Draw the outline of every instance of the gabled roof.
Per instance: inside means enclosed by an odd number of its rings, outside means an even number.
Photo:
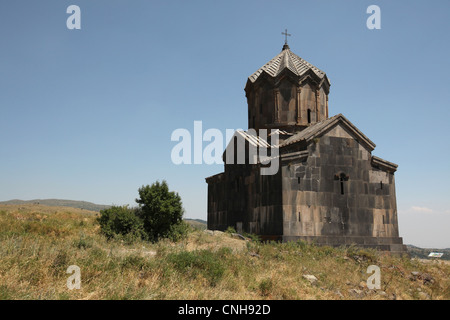
[[[281,147],[278,145],[273,145],[268,142],[268,141],[257,135],[252,134],[246,131],[240,130],[236,130],[238,131],[235,131],[232,137],[228,143],[223,153],[222,154],[222,158],[225,163],[225,158],[227,151],[230,147],[234,147],[234,138],[237,137],[243,141],[248,142],[252,147],[257,148],[261,148],[272,149]]]
[[[276,129],[272,131],[267,135],[271,136],[275,135],[290,136],[295,135],[292,133],[288,132],[284,130],[278,129]]]
[[[372,156],[371,159],[371,163],[373,167],[376,167],[381,169],[382,170],[393,173],[394,172],[397,170],[398,166],[397,164],[393,163],[378,157],[374,156]]]
[[[346,118],[341,114],[332,117],[314,124],[297,133],[293,136],[287,139],[282,143],[281,147],[282,147],[301,141],[309,142],[315,138],[320,136],[325,133],[333,127],[339,123],[340,123],[353,133],[357,140],[367,147],[371,151],[377,146],[355,126]]]
[[[253,135],[245,131],[244,131],[239,130],[235,132],[235,135],[239,135],[242,137],[251,144],[256,147],[273,148],[278,148],[278,146],[269,144],[266,140],[257,135]]]
[[[316,67],[295,54],[289,49],[289,46],[285,45],[281,53],[280,53],[259,69],[250,76],[248,80],[253,83],[258,79],[261,74],[265,72],[272,77],[275,77],[281,73],[286,68],[299,77],[305,75],[310,69],[319,79],[326,79],[329,85],[330,83],[324,72]]]

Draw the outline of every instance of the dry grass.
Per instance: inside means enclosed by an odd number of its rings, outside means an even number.
[[[236,239],[225,233],[208,234],[199,230],[191,232],[186,240],[175,243],[164,241],[154,244],[144,242],[124,243],[120,241],[107,241],[99,232],[95,212],[64,207],[47,207],[40,205],[2,205],[0,209],[0,299],[376,299],[450,299],[449,280],[450,265],[439,262],[426,263],[416,260],[385,255],[369,250],[317,247],[303,243],[273,243],[263,244]],[[370,290],[364,285],[369,275],[365,271],[371,263],[381,267],[381,290]],[[81,270],[81,289],[69,290],[65,284],[69,275],[66,271],[69,265],[78,265]],[[411,277],[413,271],[432,276],[432,281],[424,281],[425,276]],[[312,284],[302,276],[310,273],[319,280]]]

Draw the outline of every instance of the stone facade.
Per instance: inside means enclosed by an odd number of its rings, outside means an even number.
[[[321,244],[334,246],[354,244],[394,252],[406,252],[398,228],[394,174],[398,166],[371,154],[376,145],[341,114],[328,118],[328,95],[330,85],[325,73],[295,55],[285,45],[282,52],[248,79],[245,89],[249,107],[249,127],[258,132],[262,129],[279,129],[279,140],[276,145],[269,139],[256,147],[278,148],[279,169],[274,175],[261,175],[261,162],[252,163],[247,156],[244,164],[230,164],[226,161],[224,172],[208,178],[208,229],[223,230],[232,225],[239,232],[255,233],[265,239],[288,241],[304,240]],[[238,132],[246,141],[245,150],[249,150],[249,143],[253,143],[251,136]],[[234,137],[224,153],[224,161],[228,148],[233,147],[236,141]]]

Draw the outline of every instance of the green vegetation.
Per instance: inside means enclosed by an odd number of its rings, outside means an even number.
[[[135,200],[140,206],[136,208],[120,207],[116,206],[100,211],[100,217],[97,219],[100,225],[102,233],[109,239],[117,237],[125,240],[130,243],[136,239],[148,240],[156,243],[161,238],[168,238],[174,241],[181,240],[187,233],[190,227],[182,221],[183,211],[181,199],[179,195],[174,192],[170,192],[166,181],[161,182],[156,182],[151,185],[143,186],[138,190],[140,198]]]
[[[128,239],[128,241],[132,241],[136,239],[147,239],[147,235],[144,229],[144,225],[142,219],[139,218],[139,208],[129,208],[126,206],[120,207],[114,206],[110,208],[100,211],[100,216],[97,220],[100,225],[102,233],[109,239],[115,238],[115,237]]]
[[[137,238],[127,242],[120,236],[106,239],[97,221],[98,213],[75,209],[28,205],[0,206],[0,299],[372,299],[450,299],[450,265],[444,261],[429,261],[425,263],[420,260],[391,256],[375,251],[355,247],[343,248],[319,247],[303,242],[278,243],[274,242],[244,241],[225,232],[207,232],[192,228],[185,237],[175,242],[167,238],[152,242]],[[373,264],[379,266],[381,271],[381,290],[370,290],[365,285],[368,278],[367,267]],[[81,289],[69,290],[65,284],[69,275],[65,272],[70,265],[78,265],[81,271]],[[304,275],[314,275],[318,281],[310,282]]]

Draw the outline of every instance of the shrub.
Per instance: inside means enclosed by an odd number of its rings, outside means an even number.
[[[190,225],[183,221],[180,222],[171,226],[171,227],[168,234],[168,238],[173,241],[176,242],[186,238],[189,233],[192,229]]]
[[[225,232],[230,234],[234,233],[238,233],[237,232],[234,227],[230,226],[225,230]]]
[[[257,235],[252,233],[248,233],[244,232],[242,235],[247,238],[248,238],[252,241],[257,242],[261,242],[261,237]]]
[[[109,239],[113,238],[119,235],[124,236],[137,238],[141,238],[145,239],[146,235],[143,226],[143,221],[139,217],[137,213],[139,209],[135,208],[129,208],[126,206],[121,207],[119,206],[114,206],[110,208],[100,211],[100,217],[97,218],[101,228],[101,232]]]
[[[168,184],[164,180],[162,183],[156,182],[151,185],[143,186],[138,190],[140,198],[135,200],[140,206],[136,208],[128,208],[128,206],[116,206],[100,211],[100,215],[97,219],[100,225],[102,233],[109,239],[118,237],[128,243],[131,243],[138,239],[148,240],[155,242],[162,238],[167,238],[173,241],[178,241],[186,237],[191,228],[182,220],[183,212],[181,198],[177,193],[169,191]]]
[[[273,288],[273,283],[271,279],[263,279],[259,284],[259,289],[262,296],[268,296],[272,290]]]
[[[207,279],[211,286],[215,286],[222,277],[225,271],[225,267],[219,258],[213,252],[206,250],[199,251],[189,252],[185,251],[178,253],[173,253],[168,255],[167,259],[179,273],[186,274],[195,277],[201,275]]]
[[[80,234],[80,238],[79,239],[74,241],[74,246],[78,248],[79,249],[85,249],[92,248],[93,244],[93,239],[89,237],[87,239],[86,236],[84,234]]]
[[[161,238],[170,238],[173,233],[179,232],[184,226],[178,226],[182,221],[183,211],[181,199],[178,193],[169,191],[167,183],[163,179],[162,184],[158,181],[151,185],[143,186],[138,190],[140,198],[135,200],[140,206],[139,215],[143,222],[143,227],[150,241],[156,241]]]

